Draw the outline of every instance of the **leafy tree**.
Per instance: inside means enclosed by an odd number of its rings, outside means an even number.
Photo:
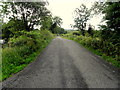
[[[45,30],[43,29],[45,29],[49,30],[52,24],[53,24],[52,17],[53,16],[46,16],[48,17],[43,17],[43,19],[41,21],[41,29]]]
[[[68,32],[63,29],[65,28],[61,28],[60,32],[58,33],[62,34],[66,34]]]
[[[62,19],[60,17],[56,16],[53,18],[53,23],[50,28],[50,29],[52,33],[57,33],[55,34],[60,33],[60,30],[63,30],[61,29]]]
[[[94,3],[90,9],[92,15],[97,15],[102,14],[102,13],[106,6],[106,3],[104,2],[96,2],[98,1],[94,2]]]
[[[56,16],[53,18],[53,23],[56,23],[56,25],[61,26],[62,22],[62,19],[60,17]]]
[[[67,32],[62,28],[58,26],[54,29],[54,33],[57,34],[66,34]]]
[[[119,2],[109,2],[109,0],[106,1],[108,2],[95,2],[91,9],[94,13],[95,14],[104,14],[105,16],[103,17],[103,21],[107,22],[106,23],[106,25],[100,25],[100,30],[102,30],[101,32],[101,36],[102,40],[106,40],[109,41],[107,40],[114,42],[112,43],[116,43],[120,41],[119,37],[120,38],[119,32],[120,34],[120,23],[119,25],[120,21],[120,16],[119,18],[120,14],[120,2],[119,0],[115,0]]]
[[[2,10],[4,10],[5,13],[8,12],[10,13],[7,13],[9,15],[9,19],[20,20],[22,20],[25,26],[25,29],[28,31],[33,30],[33,29],[35,25],[40,25],[42,17],[48,16],[50,15],[50,11],[48,10],[46,10],[48,9],[44,6],[48,3],[46,2],[40,1],[42,2],[23,2],[25,3],[21,2],[11,2],[7,3],[9,2],[3,4],[3,9],[4,7],[6,8]]]
[[[83,4],[79,7],[81,8],[78,8],[75,10],[76,16],[74,20],[75,24],[74,27],[78,28],[82,33],[83,37],[85,34],[85,30],[87,21],[89,20],[90,14],[90,10]]]
[[[120,2],[108,2],[106,3],[107,5],[104,11],[103,10],[103,14],[105,14],[104,20],[105,18],[107,25],[107,26],[109,29],[117,33],[120,33]]]
[[[103,8],[102,12],[105,16],[103,18],[106,23],[106,25],[101,25],[100,28],[102,31],[101,32],[101,36],[102,40],[106,41],[104,40],[109,41],[115,44],[117,44],[119,41],[120,43],[120,34],[119,36],[120,30],[120,16],[119,18],[120,14],[120,2],[108,2],[104,3],[105,5],[104,10]]]
[[[57,24],[55,23],[53,23],[50,28],[50,31],[53,33],[55,33],[55,29],[57,26]]]

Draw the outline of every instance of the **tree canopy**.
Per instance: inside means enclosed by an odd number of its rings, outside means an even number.
[[[79,7],[81,8],[76,8],[75,12],[76,14],[76,16],[74,20],[75,24],[74,27],[78,28],[78,31],[79,29],[82,33],[82,35],[84,35],[84,31],[86,27],[86,24],[89,19],[90,15],[90,10],[83,4]]]
[[[6,13],[5,14],[9,16],[9,19],[18,20],[22,20],[25,26],[25,28],[28,32],[29,31],[33,29],[35,25],[40,25],[42,20],[41,19],[46,16],[49,16],[51,14],[49,10],[45,7],[47,4],[47,2],[42,1],[40,2],[5,2],[3,5],[3,10],[5,11],[2,11]]]
[[[106,3],[107,5],[104,11],[103,10],[103,14],[105,14],[104,20],[105,18],[107,25],[107,26],[109,29],[115,31],[116,33],[120,33],[120,2],[108,2]]]

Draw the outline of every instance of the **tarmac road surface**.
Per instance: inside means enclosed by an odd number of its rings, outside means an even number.
[[[58,37],[56,38],[55,38],[41,54],[38,58],[26,67],[26,68],[15,75],[14,75],[3,82],[3,87],[8,88],[118,88],[118,83],[117,72],[110,68],[108,64],[104,62],[101,58],[87,50],[75,42],[70,40],[65,39]]]

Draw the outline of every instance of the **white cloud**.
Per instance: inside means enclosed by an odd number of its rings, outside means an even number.
[[[62,27],[67,29],[71,28],[70,25],[70,24],[74,24],[74,17],[73,19],[74,14],[73,14],[75,9],[81,7],[79,6],[83,3],[89,8],[90,8],[94,1],[99,1],[97,0],[47,0],[49,3],[50,4],[46,7],[52,12],[53,16],[58,16],[62,18],[63,19],[63,23]],[[102,19],[97,17],[93,18],[90,22],[89,20],[90,24],[92,21],[92,25],[96,26],[96,25],[100,23],[101,20]]]

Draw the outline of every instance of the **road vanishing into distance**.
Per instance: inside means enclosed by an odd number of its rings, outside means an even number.
[[[70,40],[65,39],[58,37],[54,39],[53,40],[44,51],[40,54],[38,58],[30,64],[23,70],[4,81],[3,82],[3,87],[8,88],[118,88],[118,75],[116,71],[111,68],[110,67],[107,63],[98,56],[92,53],[75,42]]]

